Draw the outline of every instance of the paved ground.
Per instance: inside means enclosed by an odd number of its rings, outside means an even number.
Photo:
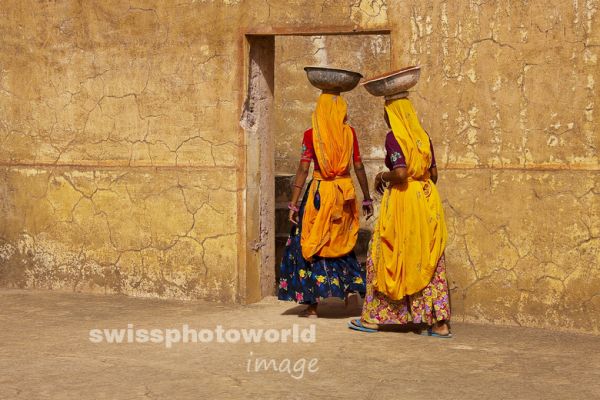
[[[313,321],[295,317],[297,307],[270,299],[251,306],[227,306],[196,302],[182,302],[35,291],[0,290],[0,399],[7,399],[272,399],[494,399],[600,399],[600,337],[529,329],[453,324],[454,338],[447,341],[397,331],[363,334],[346,329],[347,319],[358,310],[346,311],[338,301],[324,306],[326,316]],[[234,328],[291,329],[294,324],[300,324],[300,331],[315,323],[316,343],[178,343],[167,349],[164,343],[98,344],[90,342],[90,330],[114,328],[149,329],[181,328],[185,324],[201,332],[203,340],[209,340],[208,329],[216,337],[218,324],[226,330]],[[274,359],[283,372],[260,369],[256,371],[256,358]],[[291,375],[287,371],[285,359],[290,360]],[[316,365],[308,365],[311,359],[317,359]],[[302,359],[307,360],[302,370]]]

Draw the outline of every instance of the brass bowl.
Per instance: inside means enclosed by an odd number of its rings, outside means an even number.
[[[399,70],[395,71],[364,81],[362,84],[371,95],[378,96],[384,96],[389,99],[409,90],[411,88],[418,82],[420,76],[421,66],[412,66]]]
[[[304,70],[306,71],[309,82],[317,88],[325,92],[332,93],[337,93],[349,91],[355,88],[363,76],[359,73],[347,70],[321,67],[305,67]]]

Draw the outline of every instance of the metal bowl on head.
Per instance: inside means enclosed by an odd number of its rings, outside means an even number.
[[[337,93],[349,91],[355,88],[363,76],[357,72],[347,70],[322,67],[305,67],[304,70],[306,71],[309,82],[314,86],[324,92],[331,93]]]
[[[406,92],[418,82],[420,76],[421,66],[412,66],[388,73],[368,80],[362,83],[365,88],[371,95],[378,96],[384,96],[388,99],[395,97],[401,93]]]

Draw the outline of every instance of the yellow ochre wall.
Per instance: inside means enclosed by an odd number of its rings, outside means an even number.
[[[358,0],[313,1],[203,0],[184,2],[158,1],[9,1],[0,3],[0,286],[40,288],[175,298],[243,302],[253,297],[245,279],[246,218],[246,135],[239,123],[246,95],[247,55],[246,33],[283,34],[390,30],[389,51],[392,69],[415,63],[423,66],[422,78],[411,97],[434,141],[450,233],[447,255],[454,319],[600,332],[600,183],[598,117],[599,1],[440,1]],[[383,128],[378,110],[372,115],[357,113],[370,176],[382,168]],[[298,157],[299,131],[275,154],[288,154],[292,161],[279,164],[293,167]],[[296,110],[310,109],[312,92]],[[276,126],[286,122],[276,115]],[[365,61],[369,71],[377,66]]]

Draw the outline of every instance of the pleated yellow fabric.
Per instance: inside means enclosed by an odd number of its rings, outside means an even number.
[[[304,258],[309,259],[315,255],[331,258],[345,255],[354,249],[358,235],[359,221],[355,190],[349,172],[353,146],[353,135],[350,126],[345,123],[347,104],[341,96],[329,94],[321,94],[318,100],[316,109],[312,116],[313,144],[320,169],[312,175],[317,183],[312,185],[304,212],[302,224],[301,246]],[[315,207],[315,193],[319,194],[319,208]]]
[[[376,275],[373,284],[375,289],[394,300],[400,300],[405,296],[419,292],[430,282],[438,262],[444,251],[447,240],[447,230],[441,200],[435,184],[430,180],[429,170],[432,159],[429,137],[420,124],[412,103],[407,98],[386,102],[386,111],[395,137],[403,151],[407,164],[408,182],[401,185],[393,185],[385,191],[371,249],[371,255],[376,271]]]

